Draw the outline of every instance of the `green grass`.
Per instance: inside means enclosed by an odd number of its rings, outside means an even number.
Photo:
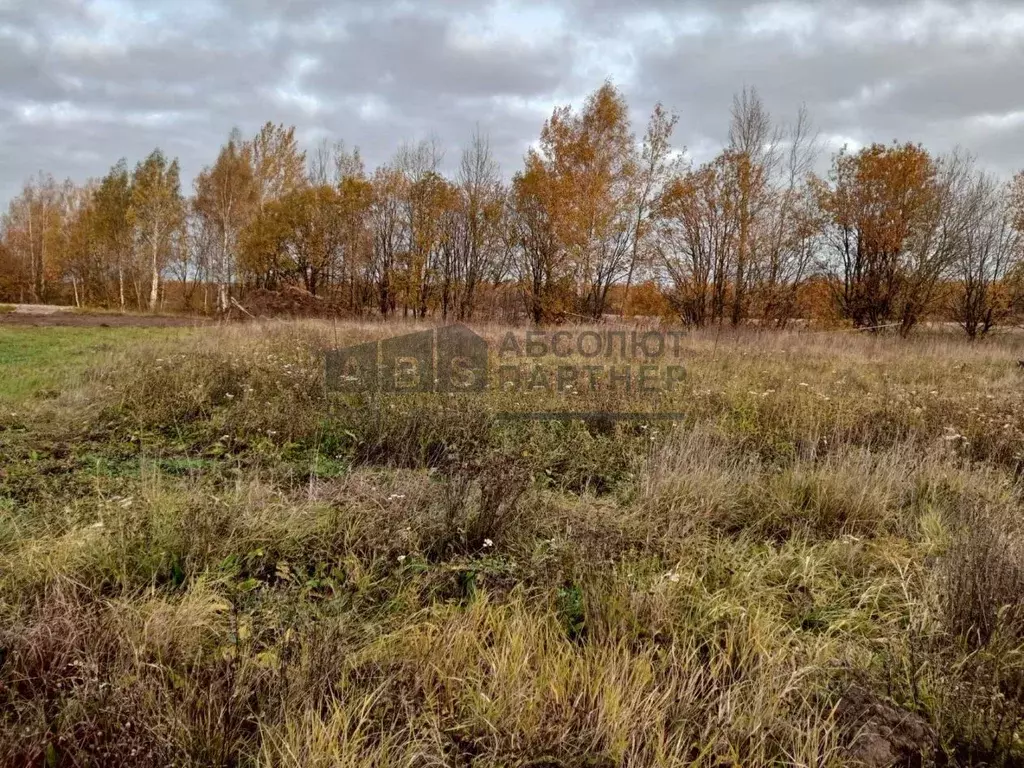
[[[75,381],[75,377],[88,367],[116,352],[127,350],[138,343],[178,338],[186,332],[179,329],[136,328],[16,327],[0,327],[0,400],[16,403],[32,397],[51,396]]]
[[[0,304],[0,314],[14,312],[16,308],[14,305],[6,304]]]
[[[486,394],[470,397],[327,398],[323,389],[322,345],[363,342],[390,331],[379,326],[279,323],[205,329],[0,329],[1,394],[19,408],[19,429],[0,430],[0,765],[377,766],[453,765],[492,766],[849,765],[884,747],[901,763],[1021,764],[1024,733],[1024,395],[1014,339],[978,345],[925,335],[909,343],[840,334],[694,334],[684,339],[685,387],[661,406],[683,415],[676,424],[537,423],[501,420],[496,414],[524,408],[620,409],[630,404],[605,396]],[[494,342],[505,329],[482,329]]]

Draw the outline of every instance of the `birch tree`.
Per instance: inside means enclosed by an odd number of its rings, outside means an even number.
[[[217,285],[217,311],[222,312],[228,311],[230,285],[233,279],[238,247],[241,233],[254,213],[259,192],[253,172],[251,150],[235,131],[221,150],[214,165],[203,170],[196,179],[194,209],[211,224],[218,238],[218,249],[216,261],[210,272]]]
[[[137,248],[148,257],[151,278],[149,301],[149,311],[156,311],[160,293],[161,269],[172,242],[172,237],[181,229],[185,210],[180,188],[180,173],[177,159],[169,162],[162,152],[158,149],[137,165],[133,174],[129,218],[134,230]]]

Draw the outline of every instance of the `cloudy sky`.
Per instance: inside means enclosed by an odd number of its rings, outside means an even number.
[[[266,120],[295,124],[307,147],[325,138],[360,146],[369,165],[385,161],[401,142],[435,135],[446,148],[450,167],[477,122],[487,133],[507,175],[511,173],[555,104],[576,103],[608,77],[627,93],[640,131],[653,103],[660,100],[681,115],[677,139],[698,160],[714,154],[725,137],[731,95],[745,85],[756,86],[774,115],[784,120],[805,102],[823,139],[832,145],[912,139],[940,152],[963,144],[985,165],[1006,174],[1024,167],[1024,0],[977,2],[870,0],[758,2],[754,0],[415,0],[0,0],[0,207],[38,169],[81,180],[101,174],[122,155],[133,164],[156,145],[181,159],[187,181],[213,157],[233,125],[250,135]]]

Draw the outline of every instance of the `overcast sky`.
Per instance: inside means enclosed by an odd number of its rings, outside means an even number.
[[[133,165],[156,145],[181,160],[188,189],[193,175],[212,159],[234,125],[249,136],[266,120],[295,124],[306,147],[325,137],[359,146],[370,166],[387,160],[401,142],[435,135],[446,149],[449,168],[477,122],[489,134],[506,176],[511,174],[555,104],[576,103],[608,77],[627,93],[640,134],[651,107],[659,99],[681,116],[676,140],[700,161],[715,153],[725,138],[731,95],[745,85],[756,86],[775,117],[788,118],[805,102],[821,135],[832,146],[898,139],[919,141],[939,152],[963,144],[986,165],[1007,175],[1024,166],[1024,1],[960,2],[878,0],[759,2],[752,0],[547,0],[540,2],[465,0],[138,0],[0,0],[0,207],[39,169],[80,180],[101,175],[122,155]]]

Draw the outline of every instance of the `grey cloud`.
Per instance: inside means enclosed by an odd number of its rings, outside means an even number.
[[[894,4],[874,9],[866,33],[844,35],[844,15],[817,12],[810,32],[797,41],[784,31],[753,35],[725,25],[708,34],[648,49],[641,57],[637,81],[644,99],[660,98],[676,107],[697,136],[723,136],[730,94],[747,85],[756,85],[777,116],[784,117],[804,102],[824,134],[850,137],[859,142],[916,139],[941,152],[961,143],[978,152],[987,163],[1007,173],[1024,165],[1024,142],[985,141],[984,132],[965,130],[971,119],[984,114],[1002,114],[1024,109],[1024,93],[1016,83],[1024,66],[1024,18],[1018,14],[1014,40],[985,41],[983,37],[925,24],[906,40],[900,40],[900,30],[886,27],[897,22],[900,9],[910,19],[913,3]],[[993,21],[1020,4],[987,5]],[[1024,139],[1021,127],[1012,132]]]
[[[760,2],[756,0],[636,0],[570,0],[479,3],[471,0],[384,1],[370,4],[356,0],[202,0],[188,4],[175,0],[0,0],[0,206],[36,169],[80,179],[101,174],[122,155],[133,164],[156,145],[181,158],[186,177],[210,162],[232,126],[250,134],[266,119],[294,124],[308,141],[324,137],[360,146],[370,165],[385,161],[401,142],[435,135],[447,149],[450,166],[476,123],[488,132],[507,174],[512,172],[554,105],[578,100],[608,76],[624,89],[635,111],[638,131],[655,100],[681,113],[677,140],[704,156],[724,140],[732,94],[746,85],[756,86],[778,118],[790,117],[805,102],[822,134],[857,141],[919,140],[940,152],[962,143],[989,167],[1006,174],[1024,166],[1024,121],[1011,116],[1024,110],[1024,91],[1017,82],[1024,67],[1024,2],[966,3],[880,0]]]

